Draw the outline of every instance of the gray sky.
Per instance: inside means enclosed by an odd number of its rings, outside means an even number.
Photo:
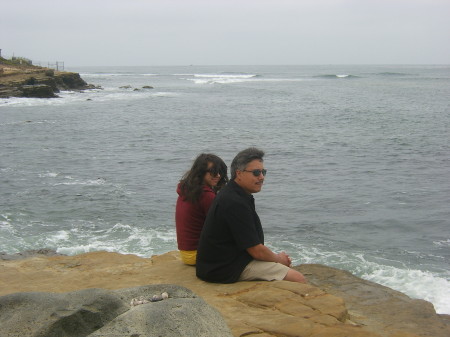
[[[194,65],[339,64],[450,64],[450,0],[203,0],[13,0],[0,3],[0,48],[4,57],[17,56],[26,57],[36,62],[64,61],[66,66],[105,65]]]

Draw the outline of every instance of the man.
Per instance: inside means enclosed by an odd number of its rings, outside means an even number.
[[[197,277],[209,282],[228,283],[250,280],[285,280],[306,283],[304,276],[296,270],[289,268],[291,260],[287,254],[283,252],[276,254],[264,245],[264,235],[260,220],[255,210],[255,204],[252,194],[260,191],[262,187],[266,173],[263,163],[264,152],[255,148],[249,148],[237,154],[231,165],[231,181],[222,189],[213,202],[208,212],[199,242],[196,269]]]

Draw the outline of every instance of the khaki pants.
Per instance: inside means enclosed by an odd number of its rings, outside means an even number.
[[[260,280],[266,281],[283,280],[287,274],[290,268],[280,263],[252,260],[246,267],[240,276],[239,281],[243,281]]]

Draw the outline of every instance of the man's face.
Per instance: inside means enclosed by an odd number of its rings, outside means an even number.
[[[236,175],[235,182],[245,190],[249,194],[260,192],[264,181],[264,176],[262,173],[257,176],[254,175],[253,170],[263,170],[264,168],[263,162],[259,160],[254,160],[248,163],[244,171],[236,170]]]

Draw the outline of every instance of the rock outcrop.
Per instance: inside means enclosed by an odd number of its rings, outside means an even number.
[[[52,69],[30,66],[18,67],[5,66],[0,64],[0,94],[0,98],[17,97],[28,97],[47,98],[58,97],[56,94],[63,90],[81,90],[98,88],[91,84],[87,84],[78,73],[71,72],[55,71]]]
[[[345,302],[350,318],[354,323],[376,332],[383,331],[393,333],[397,331],[409,332],[421,336],[450,336],[450,315],[437,315],[432,304],[424,300],[412,299],[400,292],[384,286],[368,281],[359,278],[346,271],[320,265],[309,264],[300,266],[295,268],[307,276],[310,282],[328,293],[342,298]]]
[[[26,97],[45,98],[52,98],[57,97],[57,96],[51,86],[43,84],[37,84],[33,85],[22,85],[19,90],[20,90],[20,97]]]
[[[95,252],[74,256],[40,256],[17,260],[0,260],[0,296],[21,292],[70,292],[92,288],[114,290],[145,285],[170,284],[181,286],[191,290],[220,312],[234,336],[267,337],[295,336],[310,337],[417,337],[423,336],[446,337],[450,335],[450,328],[445,316],[437,315],[430,303],[410,299],[406,296],[387,288],[357,278],[345,272],[323,266],[305,265],[299,267],[310,280],[311,284],[299,284],[285,281],[267,282],[240,282],[232,284],[214,284],[203,282],[195,277],[195,268],[181,264],[177,251],[150,258],[142,258],[132,255],[102,252]],[[132,318],[127,325],[139,325],[140,320]],[[7,310],[0,313],[0,321],[8,314]],[[388,311],[388,306],[393,308],[395,315]],[[162,315],[158,322],[165,325]],[[417,310],[422,306],[424,311]],[[110,336],[106,334],[97,336]]]

